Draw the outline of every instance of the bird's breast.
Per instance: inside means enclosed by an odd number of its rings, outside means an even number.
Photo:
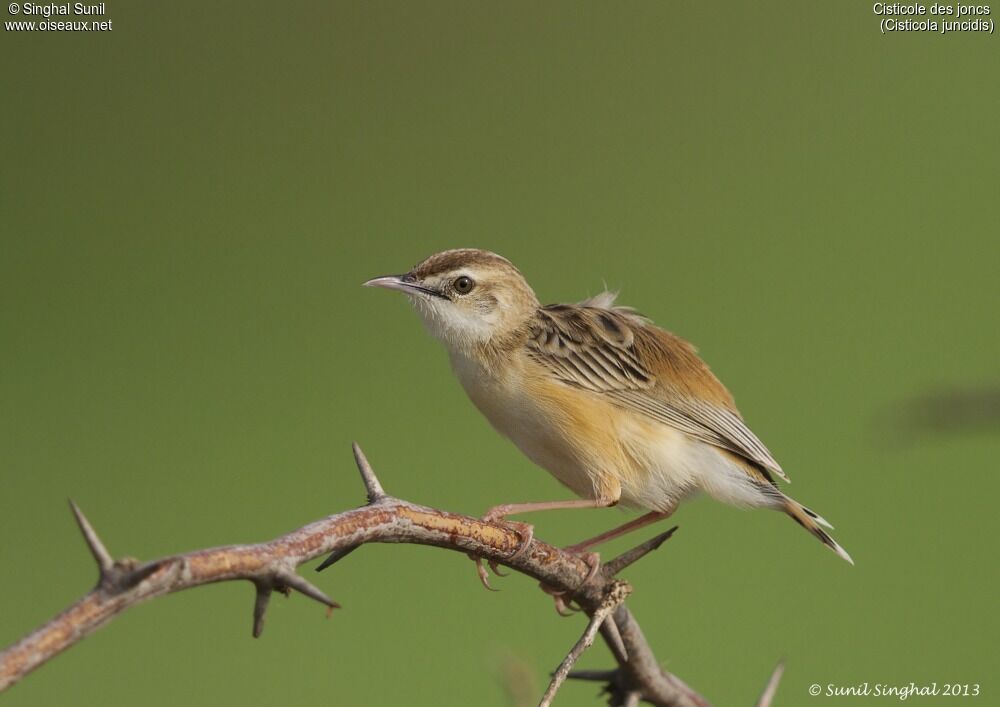
[[[499,374],[474,362],[453,357],[452,364],[470,399],[499,432],[512,440],[524,454],[582,497],[621,500],[625,505],[653,510],[666,510],[699,488],[720,500],[737,505],[761,505],[768,501],[730,455],[644,415],[619,407],[604,397],[534,373],[530,366],[510,367]]]
[[[617,434],[621,412],[617,407],[558,382],[533,375],[531,370],[512,365],[498,373],[464,357],[452,356],[452,365],[470,399],[498,432],[507,437],[528,457],[580,496],[618,498],[620,478],[631,471],[631,461],[623,458],[621,440]]]

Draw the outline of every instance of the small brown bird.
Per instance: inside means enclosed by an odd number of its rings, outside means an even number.
[[[520,272],[505,258],[481,249],[455,249],[432,255],[404,275],[373,278],[364,285],[403,291],[415,305],[430,333],[446,345],[453,368],[471,400],[497,430],[582,499],[496,506],[483,517],[494,520],[526,511],[623,505],[648,510],[646,515],[570,548],[578,552],[672,514],[680,501],[700,490],[729,505],[781,509],[849,563],[850,556],[822,527],[831,527],[823,518],[781,492],[772,476],[788,479],[769,451],[745,424],[729,392],[696,354],[695,347],[629,308],[616,305],[614,295],[606,292],[579,303],[542,306]],[[530,526],[519,524],[530,539]]]

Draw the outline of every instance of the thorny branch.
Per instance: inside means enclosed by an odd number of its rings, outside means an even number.
[[[604,681],[612,705],[634,705],[642,701],[664,707],[706,707],[708,702],[678,678],[662,670],[635,619],[622,602],[632,588],[614,576],[664,542],[674,532],[674,528],[604,564],[586,583],[591,569],[584,559],[535,539],[515,555],[521,540],[516,529],[411,503],[386,494],[361,449],[354,444],[354,456],[369,498],[366,506],[329,516],[266,543],[219,547],[166,557],[145,563],[129,558],[114,560],[83,513],[72,501],[70,506],[99,569],[99,582],[89,593],[53,619],[0,653],[0,693],[135,604],[178,591],[220,581],[247,580],[256,586],[252,634],[260,637],[271,593],[295,591],[326,606],[329,612],[340,605],[295,571],[299,565],[324,555],[330,555],[317,569],[327,567],[367,542],[411,543],[435,546],[478,556],[536,579],[549,591],[562,592],[592,618],[587,630],[556,673],[562,676],[550,690],[553,696],[565,677]],[[568,673],[574,662],[593,641],[598,628],[619,665],[615,670],[599,673]],[[759,704],[769,704],[781,673],[777,670]]]
[[[539,707],[549,707],[558,690],[569,674],[573,666],[580,657],[593,643],[598,631],[612,612],[622,603],[632,590],[629,584],[620,580],[615,580],[608,588],[605,595],[600,604],[593,613],[586,629],[581,637],[554,673],[550,684],[539,703]]]

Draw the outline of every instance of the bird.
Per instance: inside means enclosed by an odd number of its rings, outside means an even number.
[[[701,493],[736,507],[765,508],[784,512],[852,566],[853,559],[826,531],[833,528],[824,518],[785,494],[774,479],[790,480],[771,453],[746,424],[731,395],[687,341],[657,325],[634,309],[616,304],[616,295],[606,291],[575,304],[542,305],[521,272],[508,259],[484,249],[460,248],[432,254],[405,273],[372,278],[363,285],[403,292],[411,301],[430,334],[443,343],[456,376],[473,404],[500,434],[510,439],[527,457],[577,495],[578,499],[504,504],[490,508],[482,519],[514,524],[523,539],[511,559],[524,550],[532,536],[533,526],[506,520],[508,516],[532,511],[616,506],[645,510],[645,515],[566,549],[600,561],[590,548],[670,516],[682,501]]]

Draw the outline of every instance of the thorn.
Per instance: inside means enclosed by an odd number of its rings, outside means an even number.
[[[94,529],[81,510],[72,499],[69,499],[69,504],[79,527],[90,550],[92,555],[97,563],[101,577],[105,576],[113,567],[114,561]]]
[[[315,572],[320,572],[342,559],[360,547],[360,543],[359,545],[355,545],[333,551],[321,564],[315,568]]]
[[[354,442],[352,447],[355,459],[357,465],[367,492],[368,501],[371,505],[384,498],[386,494],[366,457],[358,443]]]
[[[784,670],[784,661],[779,661],[770,677],[768,682],[755,707],[770,707],[772,703],[782,677]]]
[[[617,661],[623,664],[628,662],[628,652],[625,646],[616,622],[612,613],[601,625],[600,630],[608,644]]]
[[[318,588],[297,574],[293,573],[280,574],[276,577],[276,581],[285,585],[314,600],[325,605],[330,608],[340,608],[339,604],[331,599]]]
[[[668,530],[625,552],[604,564],[604,569],[606,576],[613,577],[651,552],[656,550],[678,530],[679,526],[674,526]]]
[[[124,586],[131,588],[137,585],[160,569],[164,563],[162,562],[151,562],[136,569],[127,575],[123,582]]]
[[[598,670],[582,670],[570,672],[567,676],[568,679],[574,679],[583,681],[604,682],[613,682],[617,676],[617,670],[608,670],[604,671]]]
[[[256,594],[253,612],[253,625],[252,634],[254,638],[259,638],[263,632],[265,614],[272,594],[272,588],[264,584],[256,584]]]

